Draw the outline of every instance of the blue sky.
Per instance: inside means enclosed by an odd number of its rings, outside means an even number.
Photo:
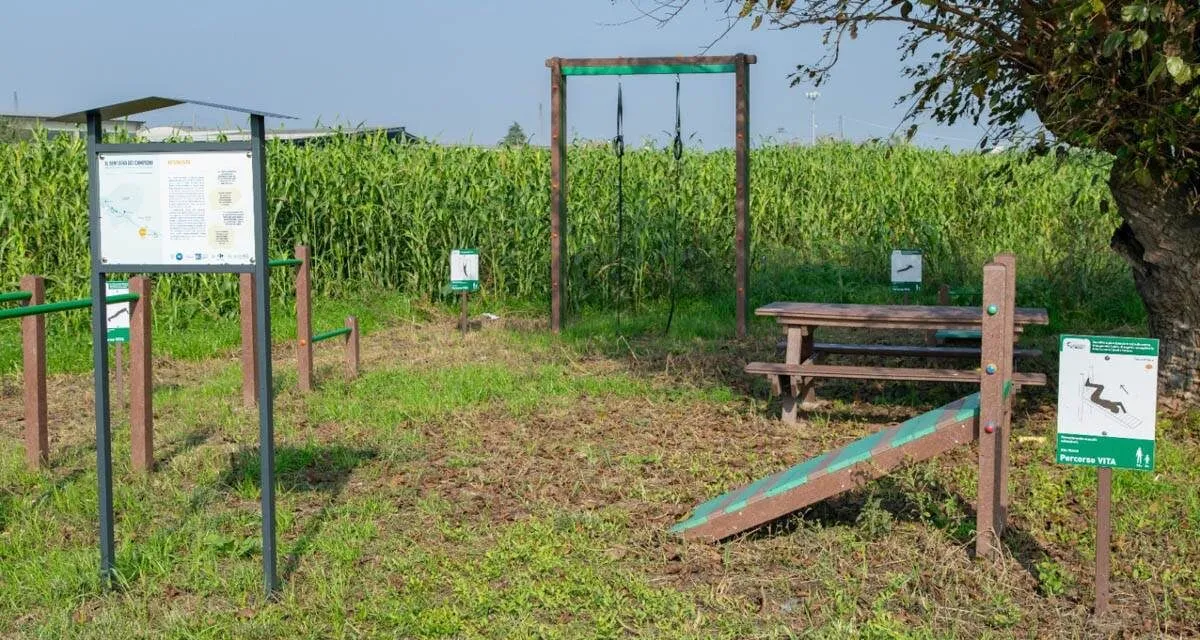
[[[335,2],[308,0],[56,0],[16,3],[4,9],[0,37],[0,112],[12,110],[12,92],[18,92],[21,112],[52,115],[144,95],[164,95],[255,107],[299,116],[299,127],[321,122],[406,126],[418,134],[449,142],[495,143],[514,120],[543,144],[548,133],[549,99],[547,57],[695,55],[725,29],[718,6],[699,0],[666,28],[644,20],[621,25],[638,14],[627,0],[342,0]],[[904,113],[894,102],[910,84],[900,74],[894,28],[869,29],[845,49],[832,83],[823,86],[816,104],[819,135],[839,134],[839,115],[846,137],[856,140],[889,135]],[[751,74],[752,136],[807,140],[811,133],[809,87],[789,87],[788,74],[797,63],[820,57],[819,32],[750,30],[746,23],[735,27],[710,53],[755,53],[759,59]],[[683,77],[684,129],[709,148],[733,143],[732,75]],[[673,125],[673,78],[667,75],[624,78],[627,138],[662,137]],[[573,78],[570,83],[570,130],[582,138],[607,138],[613,136],[616,78]],[[928,146],[972,147],[982,132],[969,125],[946,128],[923,124],[917,143]],[[224,114],[179,106],[147,116],[154,124],[230,124]]]

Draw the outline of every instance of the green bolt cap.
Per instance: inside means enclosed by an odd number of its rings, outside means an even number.
[[[993,304],[987,307],[987,311],[988,315],[995,315],[998,313],[998,309],[997,305]]]

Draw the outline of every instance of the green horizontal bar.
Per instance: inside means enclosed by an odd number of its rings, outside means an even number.
[[[303,260],[292,258],[289,259],[278,259],[269,261],[269,267],[296,266],[300,266]]]
[[[347,327],[337,329],[318,334],[311,338],[311,343],[315,344],[315,343],[343,335],[350,335],[351,329]]]
[[[90,308],[92,301],[91,297],[77,300],[65,301],[5,309],[0,309],[0,320],[64,311]],[[112,304],[135,301],[139,299],[139,295],[135,293],[127,293],[106,297],[106,304]]]
[[[32,293],[27,291],[15,291],[17,292],[0,293],[0,303],[21,301],[25,301],[32,298]]]
[[[733,64],[664,64],[642,66],[638,65],[602,66],[564,66],[561,73],[566,76],[575,75],[579,76],[662,74],[691,74],[714,73],[734,73],[737,67]]]

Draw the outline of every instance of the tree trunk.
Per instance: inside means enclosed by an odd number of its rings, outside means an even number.
[[[1147,310],[1151,336],[1160,339],[1160,402],[1170,409],[1179,410],[1200,404],[1200,212],[1197,198],[1184,189],[1147,188],[1133,183],[1115,166],[1110,178],[1110,187],[1124,222],[1115,232],[1111,241],[1112,248],[1122,255],[1132,267],[1135,283]]]

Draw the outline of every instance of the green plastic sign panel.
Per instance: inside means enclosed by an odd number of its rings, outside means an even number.
[[[1060,339],[1060,359],[1057,436],[1057,462],[1065,464],[1153,471],[1156,455],[1155,445],[1159,341],[1155,339],[1100,336],[1062,335]]]
[[[919,291],[922,283],[922,253],[918,250],[894,250],[891,256],[891,287],[893,291],[908,291],[912,292]]]
[[[473,292],[479,290],[479,254],[477,249],[452,249],[450,261],[451,277],[451,290],[457,292]]]
[[[107,318],[106,333],[108,343],[127,343],[130,339],[130,321],[131,305],[127,302],[106,305],[106,314]],[[129,293],[128,281],[122,280],[111,280],[106,282],[106,297]]]

